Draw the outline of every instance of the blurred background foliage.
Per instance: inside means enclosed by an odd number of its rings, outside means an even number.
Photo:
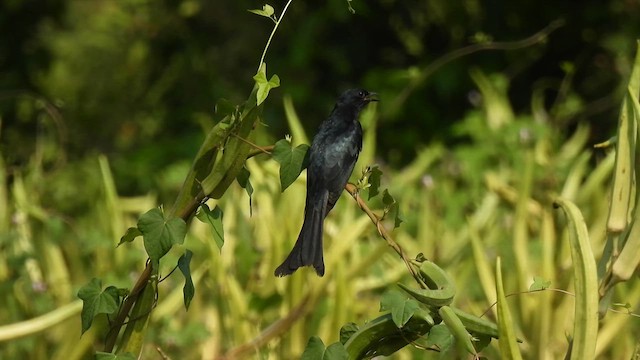
[[[481,271],[469,244],[479,238],[489,261],[501,254],[505,269],[519,267],[513,237],[523,236],[529,258],[524,278],[505,279],[507,291],[526,291],[534,274],[547,277],[558,288],[569,288],[570,255],[561,240],[563,222],[550,211],[550,194],[562,194],[578,203],[591,229],[594,252],[602,251],[612,155],[589,146],[613,135],[640,25],[636,18],[640,3],[628,0],[541,3],[532,1],[504,2],[466,0],[461,2],[376,0],[351,2],[357,14],[348,13],[346,0],[319,2],[294,1],[267,55],[268,71],[279,75],[283,85],[270,93],[257,143],[269,145],[290,132],[282,101],[288,95],[309,137],[330,110],[337,95],[345,88],[359,86],[381,93],[382,102],[363,116],[368,142],[357,170],[376,161],[385,171],[384,181],[401,205],[405,220],[394,236],[412,255],[421,252],[450,272],[461,290],[458,305],[479,314],[493,302],[474,274]],[[171,204],[205,132],[215,122],[214,105],[222,97],[237,103],[247,96],[272,23],[245,11],[264,5],[253,1],[143,1],[11,0],[0,3],[0,284],[1,324],[23,321],[71,303],[79,287],[95,276],[120,287],[129,287],[145,261],[141,243],[116,249],[114,245],[139,214],[160,203]],[[256,351],[259,358],[290,358],[301,352],[309,336],[318,335],[328,343],[336,340],[341,324],[376,317],[380,292],[408,275],[351,200],[342,200],[326,224],[328,275],[308,280],[305,272],[286,281],[273,279],[272,272],[294,240],[301,224],[305,177],[280,195],[276,165],[259,157],[249,162],[254,192],[252,217],[244,190],[233,187],[219,203],[225,212],[226,245],[219,254],[204,226],[193,224],[185,246],[193,250],[197,294],[188,313],[181,308],[182,284],[175,276],[162,285],[146,354],[153,359],[156,345],[173,358],[213,358],[250,341],[310,293],[313,307],[304,320]],[[517,320],[525,341],[524,350],[531,358],[559,358],[566,349],[568,296],[547,293],[526,296],[518,302]],[[43,336],[32,336],[0,345],[1,358],[86,358],[100,335],[90,332],[79,338],[80,322],[77,315]],[[470,44],[525,39],[559,18],[565,22],[542,43],[516,50],[479,52],[447,63],[419,84],[397,108],[390,106],[427,67],[442,56]],[[612,315],[607,329],[630,328],[626,336],[611,336],[597,342],[602,358],[629,358],[636,346],[637,323],[627,323],[628,316]],[[621,304],[640,299],[640,287],[631,283],[615,294]],[[278,14],[285,2],[271,3]],[[548,308],[534,305],[540,296]],[[164,273],[176,262],[169,257]],[[410,359],[411,349],[397,356]]]

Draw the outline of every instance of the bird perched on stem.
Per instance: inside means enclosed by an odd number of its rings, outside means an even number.
[[[307,170],[307,191],[303,225],[294,247],[286,259],[273,273],[277,276],[284,276],[292,274],[300,267],[312,265],[319,276],[323,276],[325,271],[323,256],[323,223],[325,218],[337,202],[353,170],[359,154],[362,148],[362,129],[358,119],[359,113],[369,102],[378,101],[377,94],[361,89],[352,89],[344,92],[338,99],[329,117],[321,124],[309,150],[309,164]]]

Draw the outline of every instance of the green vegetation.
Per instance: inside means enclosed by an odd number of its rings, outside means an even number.
[[[0,215],[0,357],[10,359],[132,359],[136,358],[209,359],[340,359],[390,355],[397,359],[424,358],[632,358],[638,355],[640,285],[635,275],[640,261],[636,155],[640,116],[640,47],[634,61],[620,59],[625,79],[616,137],[593,148],[593,140],[604,141],[608,136],[593,130],[603,128],[578,119],[594,106],[576,85],[579,64],[562,63],[563,74],[553,101],[547,101],[544,86],[530,86],[528,111],[521,111],[509,91],[514,80],[505,72],[470,69],[470,97],[478,106],[461,113],[450,128],[453,136],[421,145],[411,137],[423,126],[401,125],[396,133],[387,130],[402,115],[421,122],[414,112],[421,85],[454,61],[485,50],[531,49],[552,39],[560,21],[519,40],[498,43],[478,32],[476,43],[445,54],[422,69],[408,69],[402,77],[381,69],[370,74],[384,101],[365,110],[361,118],[365,133],[364,148],[347,190],[325,223],[325,277],[316,277],[312,269],[302,269],[288,278],[275,278],[273,272],[299,233],[304,205],[306,145],[312,136],[300,120],[305,96],[276,98],[289,79],[272,64],[277,63],[278,37],[287,31],[289,1],[281,7],[267,5],[251,12],[273,21],[257,70],[243,70],[250,92],[194,91],[182,76],[188,68],[203,76],[200,90],[221,82],[199,57],[204,36],[188,43],[195,56],[178,55],[166,62],[161,51],[186,35],[187,29],[209,6],[196,1],[184,1],[173,16],[168,4],[154,8],[135,1],[99,4],[68,1],[64,13],[72,29],[47,33],[52,59],[47,71],[31,79],[46,96],[32,90],[11,95],[1,109]],[[328,9],[340,8],[344,17],[373,9],[349,0],[329,4]],[[268,124],[273,115],[281,113],[291,136],[283,140]],[[183,109],[190,95],[216,107],[215,111]],[[415,32],[403,29],[408,53],[422,54]],[[201,131],[185,132],[175,123],[188,117]],[[118,64],[111,73],[96,71],[102,64]],[[324,118],[326,112],[306,111],[304,117]],[[32,120],[38,124],[35,139],[27,130]],[[291,46],[305,45],[288,36]],[[127,120],[102,122],[114,116]],[[81,17],[98,8],[98,15]],[[408,143],[394,149],[396,140]]]

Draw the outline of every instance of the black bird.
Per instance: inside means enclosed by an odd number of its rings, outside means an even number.
[[[323,276],[325,271],[323,259],[323,225],[324,219],[337,202],[353,170],[359,154],[362,148],[362,129],[358,119],[359,114],[363,107],[372,101],[378,101],[377,94],[361,89],[352,89],[344,92],[339,98],[327,120],[321,124],[309,150],[309,164],[307,170],[307,191],[303,225],[297,240],[292,250],[286,259],[273,273],[277,276],[283,276],[290,275],[302,266],[313,266],[318,276]]]

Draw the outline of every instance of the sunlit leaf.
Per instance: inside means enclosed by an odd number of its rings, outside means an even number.
[[[262,104],[266,99],[271,89],[275,88],[280,86],[280,78],[276,75],[272,75],[271,79],[267,80],[266,73],[266,63],[263,63],[258,72],[253,78],[258,86],[258,89],[256,94],[257,104],[258,106]]]
[[[529,291],[538,291],[547,289],[551,285],[551,281],[550,281],[538,276],[534,276],[534,281],[531,286],[530,285]]]
[[[269,18],[273,16],[275,11],[273,7],[268,4],[265,4],[262,9],[254,9],[248,10],[249,12],[262,16]]]

